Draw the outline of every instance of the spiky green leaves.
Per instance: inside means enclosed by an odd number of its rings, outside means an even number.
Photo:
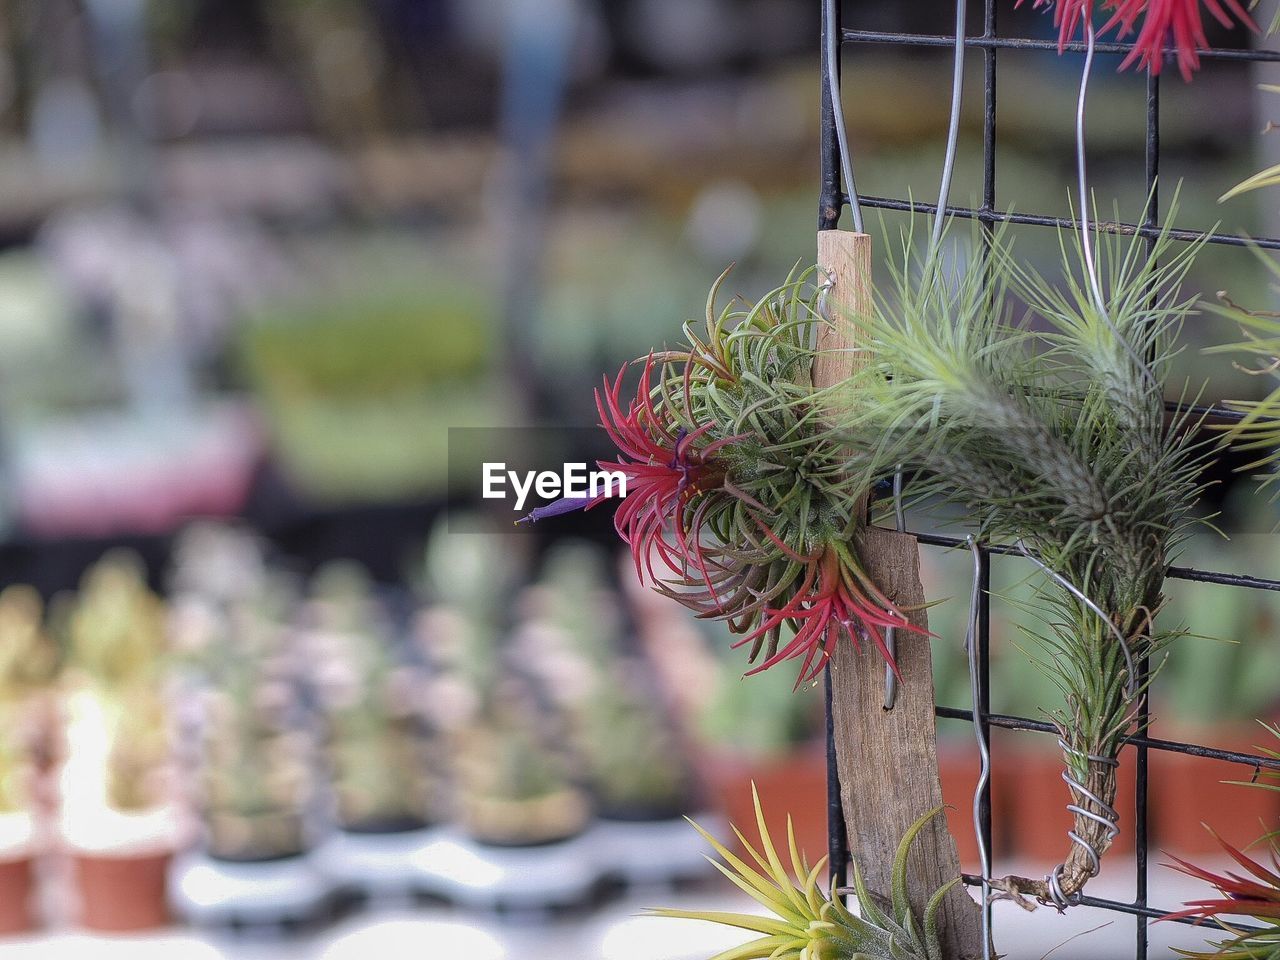
[[[1227,405],[1242,413],[1244,418],[1231,426],[1230,437],[1235,448],[1255,456],[1241,469],[1261,471],[1264,487],[1271,487],[1274,496],[1280,497],[1280,405],[1280,314],[1249,310],[1233,301],[1224,294],[1219,294],[1222,304],[1208,308],[1237,324],[1244,335],[1245,340],[1211,348],[1209,352],[1238,354],[1250,358],[1242,368],[1262,379],[1271,387],[1261,400],[1231,402]],[[1255,249],[1258,258],[1274,280],[1273,287],[1280,286],[1280,261],[1260,249]]]
[[[797,686],[816,677],[842,637],[856,644],[870,640],[896,671],[885,636],[890,627],[920,632],[864,572],[851,538],[861,518],[862,491],[851,478],[851,452],[825,419],[824,400],[810,385],[819,290],[810,271],[795,276],[754,305],[735,302],[717,313],[715,302],[723,274],[708,297],[704,330],[685,323],[686,347],[646,357],[635,397],[621,400],[622,373],[596,393],[601,422],[620,451],[620,462],[599,464],[628,478],[626,498],[615,513],[615,528],[631,546],[637,571],[648,574],[658,588],[705,617],[724,620],[750,650],[753,673],[792,658],[801,662]],[[532,512],[529,521],[599,504],[609,496],[563,500]]]
[[[937,913],[947,892],[959,881],[959,877],[939,889],[930,899],[922,921],[914,915],[908,899],[908,856],[918,834],[942,809],[931,810],[914,823],[900,842],[893,865],[890,896],[887,902],[868,891],[856,863],[852,867],[860,915],[854,915],[838,897],[829,896],[818,886],[826,871],[826,857],[810,868],[798,849],[790,817],[787,824],[789,869],[782,861],[768,831],[758,794],[753,786],[760,850],[750,843],[738,828],[733,829],[750,862],[743,860],[695,822],[694,827],[725,862],[712,861],[724,876],[768,911],[770,916],[705,911],[653,910],[652,915],[674,918],[703,920],[759,934],[758,938],[714,956],[711,960],[943,960],[937,932]]]
[[[1153,627],[1167,565],[1191,522],[1209,447],[1198,440],[1198,421],[1189,415],[1165,416],[1165,382],[1180,325],[1195,303],[1179,289],[1200,245],[1177,246],[1166,231],[1148,251],[1144,238],[1101,235],[1097,242],[1098,292],[1094,292],[1078,233],[1062,233],[1060,274],[1045,277],[1017,258],[1006,235],[998,233],[985,249],[976,232],[969,249],[917,245],[908,231],[870,315],[854,318],[871,361],[845,384],[839,398],[851,445],[873,452],[859,462],[868,485],[903,463],[915,478],[909,488],[915,496],[958,506],[986,540],[1020,546],[1058,578],[1045,582],[1040,664],[1064,692],[1067,708],[1052,717],[1067,745],[1066,760],[1080,788],[1073,799],[1091,813],[1080,818],[1062,889],[1070,897],[1097,868],[1082,844],[1101,855],[1114,833],[1114,761],[1122,736],[1131,730],[1143,684],[1134,669],[1170,638]],[[1045,883],[1038,881],[1017,889],[1047,896]]]

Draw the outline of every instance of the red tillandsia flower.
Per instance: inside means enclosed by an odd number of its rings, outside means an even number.
[[[1224,27],[1230,28],[1237,22],[1257,33],[1258,27],[1239,0],[1120,0],[1115,0],[1113,17],[1103,27],[1104,32],[1119,25],[1119,38],[1123,39],[1133,32],[1140,15],[1144,15],[1131,51],[1120,65],[1124,69],[1134,63],[1149,69],[1153,75],[1160,75],[1164,49],[1171,44],[1175,50],[1178,64],[1183,79],[1188,81],[1200,64],[1199,51],[1209,47],[1203,24],[1201,5]]]
[[[1239,0],[1103,0],[1098,5],[1112,14],[1097,32],[1098,37],[1118,28],[1117,38],[1122,40],[1137,31],[1132,50],[1120,64],[1120,70],[1135,64],[1158,76],[1161,72],[1166,48],[1173,47],[1182,77],[1188,81],[1200,64],[1199,51],[1210,47],[1204,28],[1202,6],[1223,26],[1229,28],[1238,23],[1257,33],[1257,25]],[[1033,7],[1039,8],[1052,4],[1054,8],[1054,23],[1059,32],[1059,53],[1076,37],[1084,35],[1084,26],[1091,18],[1094,7],[1093,0],[1034,0]]]
[[[788,602],[780,607],[766,607],[761,624],[735,643],[735,647],[753,643],[788,621],[797,628],[791,640],[747,673],[752,676],[785,660],[804,658],[796,686],[815,679],[833,653],[841,636],[846,636],[860,649],[862,639],[870,638],[895,673],[901,678],[896,662],[885,641],[884,630],[893,627],[928,635],[927,631],[911,623],[875,586],[843,543],[836,542],[824,545],[808,560],[804,578]]]
[[[622,473],[626,480],[626,496],[614,515],[615,529],[630,547],[638,575],[646,570],[651,580],[657,580],[653,566],[655,554],[672,573],[685,573],[690,563],[702,564],[700,539],[688,537],[683,509],[694,496],[723,480],[724,472],[715,461],[716,452],[737,437],[702,443],[712,425],[706,424],[690,432],[655,407],[652,397],[653,356],[646,359],[635,394],[624,411],[620,394],[626,365],[621,368],[612,383],[605,376],[602,389],[594,391],[601,424],[623,457],[617,461],[598,461],[599,469]],[[603,494],[593,498],[565,498],[533,511],[519,522],[531,522],[579,509],[589,509],[609,498]]]
[[[1082,24],[1088,21],[1092,14],[1093,4],[1092,0],[1033,0],[1032,8],[1037,9],[1052,5],[1053,9],[1054,24],[1059,30],[1059,54],[1063,52],[1067,43],[1071,41]],[[1020,6],[1024,0],[1017,0],[1016,6]]]
[[[1212,885],[1224,896],[1189,902],[1183,910],[1166,915],[1162,920],[1196,918],[1198,922],[1213,920],[1230,932],[1239,933],[1236,939],[1215,945],[1219,948],[1211,953],[1194,953],[1178,951],[1189,957],[1207,957],[1246,958],[1272,956],[1270,952],[1254,952],[1258,946],[1265,943],[1268,951],[1277,933],[1272,932],[1273,926],[1280,932],[1280,855],[1272,835],[1270,847],[1271,867],[1266,866],[1225,841],[1212,828],[1207,828],[1226,853],[1245,870],[1244,875],[1233,872],[1213,873],[1174,856],[1171,868]],[[1245,917],[1272,922],[1264,932],[1234,930],[1224,917]]]

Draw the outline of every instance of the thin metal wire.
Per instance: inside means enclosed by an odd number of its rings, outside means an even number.
[[[983,960],[991,960],[992,952],[991,917],[989,906],[991,894],[991,868],[988,830],[984,829],[984,809],[990,777],[991,760],[988,739],[982,723],[974,723],[974,732],[980,758],[980,773],[973,797],[972,817],[978,848],[982,882],[982,924]],[[973,536],[966,539],[973,559],[972,586],[965,644],[967,653],[972,703],[975,717],[981,712],[981,689],[977,638],[983,588],[984,557]]]
[[[858,197],[847,139],[838,75],[840,39],[837,9],[838,0],[824,0],[824,10],[826,21],[826,72],[836,138],[839,148],[841,172],[845,186],[846,202],[850,205],[854,228],[859,233],[864,232],[861,208]]]
[[[1091,198],[1087,182],[1087,145],[1085,127],[1087,96],[1094,58],[1096,38],[1090,12],[1084,18],[1086,37],[1086,52],[1079,90],[1076,114],[1076,151],[1080,216],[1079,230],[1090,292],[1096,309],[1107,326],[1136,364],[1148,386],[1155,387],[1156,380],[1146,361],[1139,355],[1127,338],[1117,328],[1110,315],[1102,289],[1097,265],[1094,254],[1090,223]]]
[[[936,250],[944,233],[945,219],[944,212],[948,202],[956,161],[963,94],[967,24],[967,0],[956,0],[956,26],[950,113],[946,149],[937,208],[935,212],[931,240],[931,248]]]

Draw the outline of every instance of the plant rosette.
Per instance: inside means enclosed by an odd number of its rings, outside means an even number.
[[[815,680],[840,640],[873,644],[897,670],[884,636],[889,627],[920,632],[866,574],[856,543],[865,483],[853,476],[859,453],[825,422],[829,409],[809,377],[817,353],[810,345],[820,322],[818,286],[808,282],[813,271],[793,278],[754,305],[735,301],[717,313],[716,298],[727,272],[711,287],[704,325],[684,324],[686,346],[639,359],[640,374],[633,396],[622,398],[627,365],[595,392],[600,422],[620,453],[617,462],[599,462],[599,468],[626,476],[626,493],[613,514],[618,535],[630,546],[636,573],[702,617],[727,622],[757,673],[789,659],[800,663],[796,686]],[[531,512],[524,523],[602,504],[608,494],[592,498],[565,498]]]

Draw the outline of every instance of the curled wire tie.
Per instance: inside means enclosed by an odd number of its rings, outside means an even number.
[[[1023,556],[1049,575],[1052,579],[1069,592],[1094,613],[1105,623],[1117,640],[1125,658],[1127,675],[1126,686],[1127,697],[1132,698],[1137,694],[1137,677],[1135,664],[1128,641],[1121,630],[1099,605],[1061,574],[1033,555],[1026,547],[1022,540],[1018,540],[1016,546]]]
[[[1098,812],[1089,809],[1074,801],[1066,806],[1068,811],[1100,824],[1107,829],[1107,842],[1111,841],[1121,832],[1118,823],[1119,815],[1116,810],[1074,778],[1069,771],[1063,771],[1062,778],[1069,788],[1082,799],[1091,803],[1098,808]],[[1080,894],[1066,895],[1061,886],[1061,876],[1066,863],[1060,863],[1045,877],[1051,901],[1060,910],[1080,902]],[[1086,853],[1090,861],[1090,877],[1095,876],[1102,870],[1100,853],[1073,828],[1067,836]],[[1069,745],[1060,737],[1057,742],[1063,751],[1084,758],[1088,761],[1113,767],[1119,767],[1118,758],[1086,753]]]
[[[884,643],[890,659],[886,662],[885,673],[884,709],[890,710],[895,706],[898,687],[898,678],[891,664],[896,658],[897,647],[896,642],[896,626],[890,625],[884,629]],[[903,469],[900,463],[895,472],[893,482],[893,500],[896,532],[902,533],[906,531],[905,511],[903,501]]]
[[[990,858],[980,816],[981,800],[990,778],[990,752],[980,715],[980,698],[976,629],[981,591],[982,555],[974,537],[970,535],[965,539],[973,559],[973,572],[969,614],[965,641],[968,663],[973,715],[973,727],[980,757],[980,772],[973,796],[972,817],[979,854],[983,895],[982,924],[983,960],[991,960],[990,912],[989,908],[991,872]]]

